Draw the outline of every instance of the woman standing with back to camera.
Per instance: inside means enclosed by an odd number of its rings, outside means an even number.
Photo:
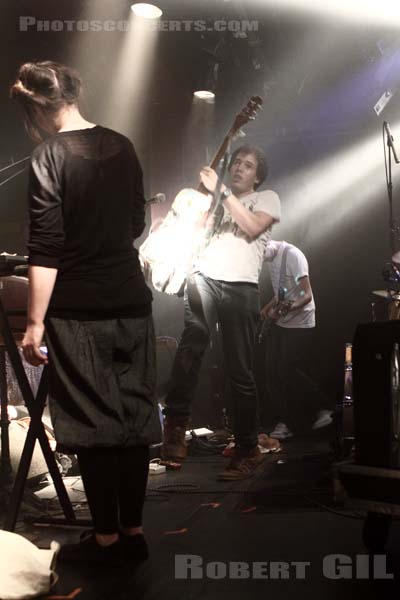
[[[94,526],[94,533],[79,544],[68,545],[61,548],[60,559],[67,561],[80,560],[108,565],[120,564],[124,558],[138,561],[147,558],[147,547],[143,536],[142,515],[148,471],[149,444],[160,441],[161,433],[155,394],[155,347],[151,308],[152,295],[145,283],[133,242],[144,230],[144,201],[141,168],[131,142],[119,133],[87,121],[81,115],[78,108],[81,80],[76,72],[58,63],[47,61],[22,64],[10,95],[19,102],[28,133],[40,143],[32,153],[29,180],[29,211],[30,215],[28,323],[23,343],[24,356],[32,365],[49,364],[49,404],[58,448],[77,456]],[[48,358],[40,349],[44,333],[48,350]],[[48,134],[43,142],[41,132]]]

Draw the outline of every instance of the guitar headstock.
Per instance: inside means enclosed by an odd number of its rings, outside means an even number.
[[[259,96],[252,96],[249,100],[244,108],[237,115],[234,121],[232,128],[232,133],[234,133],[238,130],[244,125],[250,121],[255,119],[259,110],[262,109],[263,99]]]
[[[234,122],[214,156],[210,164],[211,168],[215,169],[223,156],[230,142],[234,139],[237,132],[240,132],[241,127],[251,120],[255,119],[257,112],[261,109],[263,101],[260,96],[252,96],[246,105],[235,118]],[[243,132],[242,135],[246,135]]]

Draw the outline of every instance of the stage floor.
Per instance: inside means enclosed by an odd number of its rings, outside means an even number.
[[[180,598],[204,600],[254,598],[267,597],[276,599],[305,598],[310,599],[391,597],[395,593],[400,576],[400,529],[397,522],[392,523],[388,545],[387,572],[394,567],[394,580],[365,579],[365,570],[356,568],[364,560],[356,557],[367,554],[362,542],[363,515],[351,513],[335,502],[329,434],[325,433],[285,442],[282,453],[267,455],[264,463],[253,478],[232,484],[218,482],[215,478],[227,460],[221,456],[191,457],[179,471],[150,477],[145,507],[145,530],[151,553],[151,558],[134,569],[99,570],[58,564],[59,581],[51,594],[85,600],[161,600]],[[41,547],[48,547],[50,540],[55,539],[61,543],[77,541],[82,530],[27,525],[21,519],[16,530]],[[77,517],[86,517],[85,504],[78,507]],[[21,517],[32,511],[24,504]],[[98,473],[105,478],[107,473]]]

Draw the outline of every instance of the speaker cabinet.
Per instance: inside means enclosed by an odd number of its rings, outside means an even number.
[[[353,377],[355,441],[356,463],[363,465],[396,468],[400,468],[400,450],[399,437],[400,433],[399,412],[399,400],[400,386],[399,382],[400,344],[400,321],[388,321],[363,324],[359,325],[356,330],[353,347]]]

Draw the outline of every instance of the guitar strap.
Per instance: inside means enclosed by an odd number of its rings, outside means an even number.
[[[284,249],[282,256],[282,259],[279,277],[278,298],[278,302],[283,301],[287,293],[287,290],[284,286],[285,277],[286,273],[287,255],[289,250],[289,244]],[[270,328],[273,324],[273,321],[268,317],[260,321],[259,329],[258,334],[258,343],[261,343],[264,337]]]
[[[279,301],[284,299],[287,292],[286,288],[284,286],[285,278],[286,274],[287,256],[289,249],[289,245],[286,245],[283,252],[279,278],[278,297]]]
[[[222,220],[224,213],[224,207],[222,203],[221,192],[222,183],[229,165],[231,154],[231,137],[229,137],[224,155],[221,171],[218,177],[217,185],[214,194],[212,205],[207,219],[206,228],[206,247],[211,239],[216,233]]]
[[[224,215],[224,207],[222,203],[221,192],[221,187],[230,159],[231,154],[230,153],[231,139],[229,139],[224,156],[221,172],[218,178],[217,186],[214,195],[204,228],[204,236],[202,242],[194,254],[193,259],[193,263],[195,263],[202,252],[204,252],[211,240],[217,232],[218,230]]]

